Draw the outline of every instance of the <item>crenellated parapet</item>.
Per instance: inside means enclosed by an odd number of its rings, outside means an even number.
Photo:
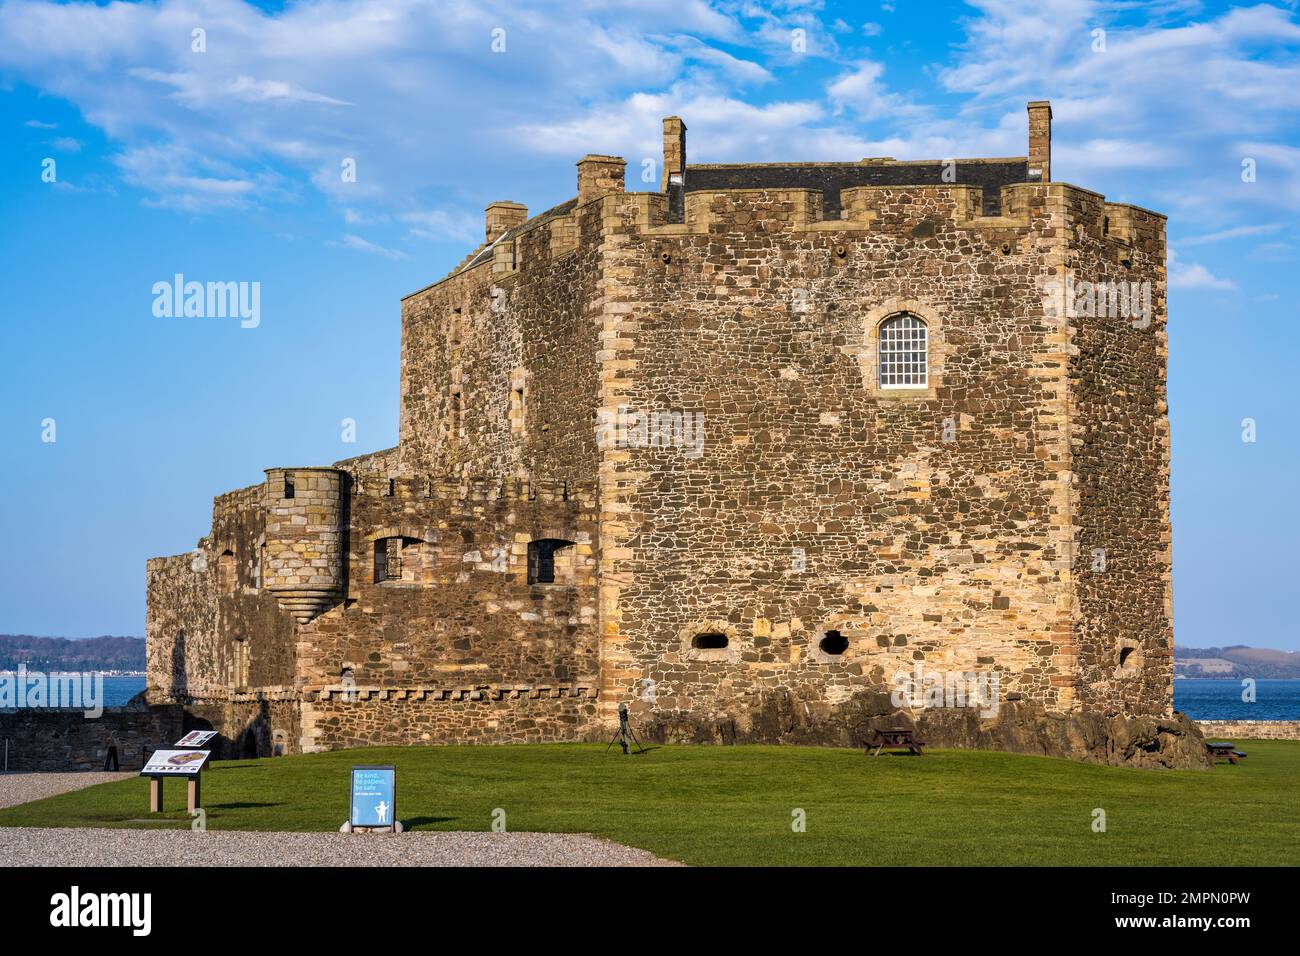
[[[852,234],[896,231],[898,221],[922,219],[998,239],[1008,232],[1052,238],[1062,215],[1068,224],[1108,238],[1118,260],[1130,247],[1154,254],[1164,243],[1164,216],[1135,206],[1108,202],[1099,194],[1067,183],[1038,181],[992,186],[961,182],[961,162],[954,167],[959,180],[951,183],[854,186],[838,191],[838,206],[827,213],[825,191],[809,187],[708,189],[684,193],[680,221],[674,221],[673,198],[669,193],[627,192],[615,188],[607,169],[622,168],[616,157],[589,157],[583,162],[601,166],[601,176],[589,172],[588,194],[559,212],[517,225],[469,257],[453,276],[483,268],[493,283],[508,284],[519,272],[544,266],[580,249],[579,221],[586,208],[598,203],[603,236],[626,229],[630,222],[641,235],[662,239],[734,232]]]
[[[600,691],[597,686],[584,684],[540,685],[528,684],[506,685],[491,684],[447,686],[414,686],[388,687],[377,685],[345,685],[339,684],[306,691],[304,695],[307,699],[328,701],[332,700],[349,702],[374,700],[393,701],[469,702],[478,701],[541,700],[577,699],[594,700]]]
[[[596,490],[593,482],[578,482],[559,479],[504,479],[415,476],[363,476],[353,475],[348,483],[351,496],[380,499],[389,498],[407,501],[478,502],[496,501],[589,502],[594,500]]]

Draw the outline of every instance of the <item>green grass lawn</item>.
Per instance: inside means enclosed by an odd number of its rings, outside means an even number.
[[[695,865],[1215,865],[1294,865],[1300,857],[1300,742],[1252,741],[1240,744],[1250,757],[1237,766],[1221,764],[1212,772],[1130,770],[994,752],[934,751],[921,758],[898,756],[865,757],[861,751],[821,748],[744,746],[653,747],[644,755],[605,754],[603,745],[465,746],[367,749],[248,761],[215,762],[204,774],[203,795],[209,830],[335,830],[347,815],[348,769],[353,764],[394,764],[398,767],[397,816],[414,830],[490,830],[494,808],[503,808],[511,831],[589,832]],[[0,811],[0,826],[187,826],[184,782],[168,781],[166,820],[148,824],[148,780],[136,777]],[[1094,807],[1106,811],[1106,833],[1092,832]],[[806,832],[792,832],[793,809],[806,811]]]

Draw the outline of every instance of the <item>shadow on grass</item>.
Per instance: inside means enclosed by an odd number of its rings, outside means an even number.
[[[414,817],[402,821],[404,827],[408,830],[413,830],[422,826],[439,823],[454,822],[458,818],[452,817]]]
[[[192,819],[187,818],[132,818],[123,820],[119,819],[107,822],[122,824],[129,824],[135,827],[159,827],[164,826],[179,829],[192,829]]]

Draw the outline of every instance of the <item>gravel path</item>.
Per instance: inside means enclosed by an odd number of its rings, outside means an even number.
[[[136,776],[132,771],[122,772],[18,772],[0,775],[0,808],[9,807],[102,783],[114,781]]]
[[[680,864],[658,858],[649,852],[583,834],[460,832],[414,832],[399,834],[276,833],[227,831],[196,833],[186,829],[139,830],[92,828],[0,828],[0,865],[9,866],[459,866],[671,866]]]

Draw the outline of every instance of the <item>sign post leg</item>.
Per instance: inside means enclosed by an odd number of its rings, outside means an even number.
[[[201,774],[195,774],[188,779],[188,811],[191,816],[201,805],[200,784]]]
[[[163,789],[164,779],[161,777],[150,777],[150,812],[154,812],[159,813],[163,812]]]

